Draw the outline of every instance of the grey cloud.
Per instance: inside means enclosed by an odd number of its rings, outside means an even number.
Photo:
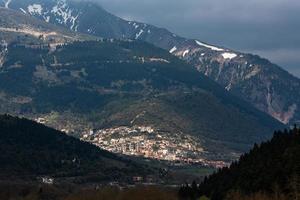
[[[193,38],[234,49],[257,53],[259,53],[277,63],[282,65],[291,72],[298,71],[299,78],[300,59],[300,55],[298,49],[300,49],[300,0],[199,0],[95,0],[106,9],[114,14],[127,19],[145,22],[158,26],[167,28],[173,32],[186,37]],[[297,64],[299,68],[295,70]]]

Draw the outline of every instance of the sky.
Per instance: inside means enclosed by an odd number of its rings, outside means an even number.
[[[197,39],[209,43],[222,46],[236,50],[257,54],[268,59],[284,68],[296,76],[300,77],[300,0],[95,0],[105,9],[116,15],[126,19],[139,21],[166,28],[177,34],[188,38]]]

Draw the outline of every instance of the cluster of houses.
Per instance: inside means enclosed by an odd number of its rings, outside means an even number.
[[[220,168],[229,165],[222,161],[209,161],[205,159],[203,155],[205,152],[201,146],[201,142],[197,138],[179,133],[167,133],[148,126],[139,126],[127,127],[126,126],[114,128],[97,130],[97,131],[90,130],[83,135],[81,139],[94,144],[102,148],[111,152],[128,155],[138,156],[160,160],[181,162],[186,163],[194,163],[201,164],[205,166],[211,166],[216,168]]]

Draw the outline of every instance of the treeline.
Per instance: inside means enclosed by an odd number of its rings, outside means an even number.
[[[262,199],[276,199],[280,200],[291,199],[299,199],[300,195],[300,129],[295,126],[293,129],[281,131],[276,131],[272,139],[259,145],[255,144],[251,151],[241,156],[239,161],[234,163],[228,168],[224,168],[206,178],[202,183],[198,185],[194,183],[190,186],[187,185],[182,187],[179,192],[180,197],[184,199],[195,199],[206,196],[213,200],[222,200],[226,199],[230,200],[249,199],[257,200]]]

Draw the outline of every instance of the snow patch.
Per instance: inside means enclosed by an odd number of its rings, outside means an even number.
[[[138,34],[137,32],[135,38],[136,39],[137,39],[143,34],[144,30],[141,29]]]
[[[12,0],[7,0],[5,3],[5,8],[9,8],[9,4],[10,4]]]
[[[45,19],[45,20],[48,24],[50,21],[50,16],[47,16]]]
[[[224,88],[228,91],[230,91],[232,88],[232,83],[231,82]]]
[[[225,50],[214,46],[203,43],[199,41],[195,40],[196,43],[200,46],[202,46],[210,49],[214,51],[225,51]]]
[[[238,54],[232,53],[223,53],[222,55],[224,59],[229,59],[230,60],[238,56],[236,55]]]
[[[190,51],[191,50],[186,50],[184,51],[182,56],[185,57]]]
[[[133,25],[135,29],[139,28],[139,25],[135,23],[133,23]]]
[[[28,11],[31,15],[33,14],[37,14],[42,15],[42,11],[43,9],[41,5],[39,4],[34,4],[30,5],[27,7]]]
[[[175,45],[172,49],[171,48],[169,52],[172,53],[176,51],[177,49],[177,47]]]
[[[72,24],[70,28],[71,28],[71,30],[77,31],[78,27],[78,24],[76,27],[76,22],[78,18],[79,15],[75,16],[77,17],[71,17],[70,21],[71,21]]]
[[[19,9],[25,14],[27,14],[27,12],[22,8]]]
[[[167,60],[162,58],[150,58],[150,61],[153,62],[158,62],[169,63],[171,62]]]
[[[73,10],[72,10],[69,8],[64,0],[60,0],[62,1],[58,1],[57,5],[56,5],[52,8],[51,13],[55,14],[55,15],[60,17],[62,19],[57,18],[57,20],[60,24],[64,24],[66,25],[69,23],[71,23],[70,28],[71,30],[76,31],[77,31],[78,25],[76,25],[77,20],[79,16],[80,15],[74,16],[73,15]]]

